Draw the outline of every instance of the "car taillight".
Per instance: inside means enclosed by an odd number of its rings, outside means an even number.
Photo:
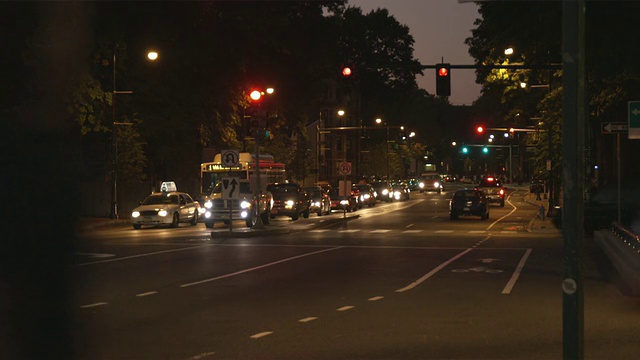
[[[504,190],[502,189],[499,191],[500,195],[504,195]]]

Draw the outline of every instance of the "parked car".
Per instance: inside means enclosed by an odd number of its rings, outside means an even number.
[[[310,212],[316,213],[318,216],[322,216],[324,214],[331,214],[331,200],[329,196],[328,190],[324,190],[321,186],[315,186],[313,187],[308,187],[303,189],[309,194],[311,202],[310,207]]]
[[[342,211],[346,210],[347,212],[354,211],[358,210],[358,201],[355,192],[351,191],[347,195],[340,196],[340,192],[337,187],[333,188],[329,191],[329,196],[331,200],[331,211]]]
[[[500,180],[492,176],[488,176],[483,178],[477,186],[480,191],[484,192],[486,196],[489,203],[498,203],[500,207],[504,207],[505,201],[504,197],[506,193],[504,188]]]
[[[377,198],[375,189],[369,184],[356,184],[355,186],[359,189],[360,193],[360,200],[362,204],[367,206],[372,207],[376,205]]]
[[[155,192],[146,197],[132,212],[131,216],[132,224],[134,229],[139,229],[143,226],[149,226],[168,225],[171,227],[177,227],[182,222],[187,222],[194,226],[197,224],[200,204],[191,197],[188,193],[175,191],[163,191],[161,192]],[[175,186],[167,188],[164,183],[162,189],[169,190],[175,190]]]
[[[378,201],[379,200],[388,202],[392,201],[392,196],[391,187],[387,182],[379,181],[377,182],[372,182],[371,185],[374,189],[376,192]]]
[[[456,191],[451,198],[449,207],[450,211],[450,219],[455,220],[459,218],[459,216],[478,216],[482,219],[489,219],[489,204],[486,195],[481,190],[465,188]]]
[[[273,195],[273,204],[269,218],[273,219],[277,216],[290,216],[293,221],[297,220],[301,214],[304,218],[309,218],[311,201],[309,196],[305,190],[297,183],[272,183],[267,186],[267,190]]]
[[[400,201],[409,200],[410,198],[410,191],[407,185],[403,183],[396,183],[392,185],[391,189],[393,196],[393,200],[396,201]]]
[[[203,217],[206,228],[213,228],[216,221],[222,221],[226,224],[234,220],[245,220],[246,226],[250,228],[256,225],[259,216],[264,224],[268,224],[270,216],[272,203],[272,196],[270,192],[261,192],[259,200],[251,189],[250,180],[240,179],[237,185],[237,194],[231,199],[227,199],[223,198],[222,182],[218,183],[206,197],[207,199],[204,204],[205,211]]]

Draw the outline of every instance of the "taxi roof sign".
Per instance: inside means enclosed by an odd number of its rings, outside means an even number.
[[[175,182],[171,181],[167,182],[162,182],[161,186],[160,188],[162,192],[173,192],[177,191],[177,186],[176,188]]]

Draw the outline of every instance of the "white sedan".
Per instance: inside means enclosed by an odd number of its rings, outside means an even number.
[[[180,222],[189,222],[193,227],[197,224],[200,205],[188,193],[172,191],[174,192],[161,192],[153,193],[146,198],[139,206],[133,210],[131,217],[134,229],[140,229],[143,225],[147,226],[168,225],[172,227],[177,227]]]

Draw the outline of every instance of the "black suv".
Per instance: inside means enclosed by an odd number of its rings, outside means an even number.
[[[273,200],[273,205],[271,209],[270,218],[272,219],[278,216],[290,216],[294,221],[298,219],[300,214],[302,214],[304,218],[308,218],[310,214],[310,207],[311,203],[309,194],[297,183],[272,183],[267,186],[267,190],[272,194]]]

